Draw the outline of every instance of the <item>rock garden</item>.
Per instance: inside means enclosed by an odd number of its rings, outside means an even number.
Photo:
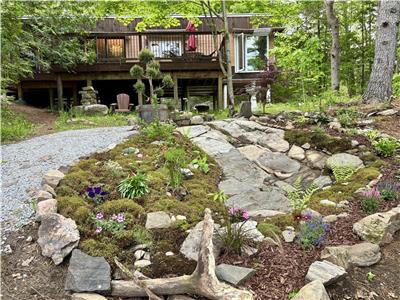
[[[142,126],[137,133],[121,144],[113,144],[61,170],[51,170],[43,177],[42,188],[36,196],[37,245],[41,255],[51,259],[51,270],[59,268],[66,276],[57,277],[66,293],[74,299],[113,299],[139,297],[155,299],[189,299],[203,297],[210,299],[352,299],[357,296],[365,299],[396,299],[399,295],[398,287],[389,280],[389,286],[374,289],[375,297],[368,288],[354,288],[357,281],[374,282],[374,266],[389,259],[386,248],[399,240],[397,232],[400,228],[399,163],[395,157],[399,147],[396,139],[373,128],[364,117],[372,112],[361,113],[346,123],[338,112],[325,115],[295,112],[203,122],[196,119],[195,125],[177,127],[171,124],[156,122]],[[13,271],[14,280],[25,280],[23,274]],[[24,260],[26,266],[33,262]]]

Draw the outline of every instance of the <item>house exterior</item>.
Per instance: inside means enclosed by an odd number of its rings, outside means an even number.
[[[189,99],[193,97],[208,97],[212,100],[214,108],[224,108],[227,104],[227,97],[226,80],[221,71],[218,56],[216,49],[223,49],[225,43],[222,35],[213,35],[207,18],[201,17],[202,22],[196,29],[187,30],[189,21],[179,18],[180,26],[171,29],[153,28],[138,33],[135,28],[140,19],[135,20],[126,25],[112,17],[108,17],[98,22],[89,35],[96,47],[96,62],[92,64],[81,64],[76,66],[73,73],[65,71],[54,65],[50,72],[36,72],[34,77],[22,80],[18,86],[18,98],[33,99],[38,98],[42,105],[54,107],[56,98],[61,97],[68,106],[79,105],[78,91],[85,86],[92,86],[96,89],[101,103],[108,105],[114,102],[117,94],[124,93],[130,95],[131,102],[137,105],[143,103],[142,95],[137,95],[133,87],[134,81],[129,73],[130,68],[138,61],[138,55],[141,49],[146,48],[150,49],[160,63],[162,73],[171,75],[174,81],[174,88],[165,90],[164,97],[173,98],[177,103],[182,104],[184,99]],[[233,68],[233,83],[236,90],[255,80],[263,69],[269,58],[269,50],[273,47],[274,33],[281,28],[269,28],[264,26],[254,29],[251,23],[251,18],[257,16],[253,14],[234,14],[228,16],[230,36],[230,51]],[[216,28],[223,28],[220,20],[215,20]]]

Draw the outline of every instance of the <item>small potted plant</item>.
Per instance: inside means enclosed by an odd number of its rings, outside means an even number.
[[[155,120],[164,121],[168,120],[169,116],[169,111],[167,105],[163,104],[159,104],[159,97],[163,97],[165,87],[169,88],[173,87],[173,81],[170,75],[165,75],[160,72],[160,63],[154,59],[154,55],[149,49],[143,49],[139,54],[139,64],[134,65],[130,70],[130,75],[138,81],[134,85],[136,92],[145,96],[146,100],[146,104],[140,105],[138,109],[140,117],[146,122],[151,122]],[[147,96],[145,85],[143,80],[147,80],[149,84],[149,93]],[[161,82],[159,86],[154,86],[154,80],[158,80]]]

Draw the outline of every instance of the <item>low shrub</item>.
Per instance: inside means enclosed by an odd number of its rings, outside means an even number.
[[[120,193],[122,197],[131,199],[143,197],[145,195],[149,193],[149,189],[147,183],[147,181],[145,175],[132,173],[132,174],[125,179],[121,181],[120,185],[118,186],[118,190]]]
[[[326,239],[329,228],[328,224],[324,223],[322,217],[318,217],[313,215],[308,218],[302,223],[301,223],[298,235],[298,240],[300,244],[303,248],[308,249],[318,246]]]
[[[142,129],[143,134],[145,135],[152,140],[165,140],[169,139],[172,135],[174,128],[174,126],[167,124],[161,123],[161,122],[157,120],[157,121],[153,122],[146,126]]]
[[[353,125],[356,121],[360,114],[357,109],[353,108],[342,108],[337,110],[336,115],[341,125],[345,126],[346,127]]]
[[[372,188],[363,194],[363,198],[361,203],[363,210],[367,213],[374,213],[378,211],[379,207],[379,201],[381,197],[381,195],[378,189],[376,188]]]
[[[377,154],[382,156],[385,157],[391,157],[395,155],[397,151],[400,147],[400,144],[396,139],[392,138],[381,138],[378,140],[376,140],[372,142],[373,145]]]

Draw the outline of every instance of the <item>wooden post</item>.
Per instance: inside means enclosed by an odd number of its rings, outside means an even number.
[[[218,109],[223,109],[223,102],[224,104],[223,97],[223,77],[224,76],[220,75],[218,77],[218,99],[217,101],[218,105]]]
[[[17,94],[18,100],[23,100],[23,92],[22,85],[20,82],[17,86]]]
[[[174,83],[173,90],[173,94],[174,100],[176,107],[180,112],[181,109],[181,103],[179,98],[179,94],[178,79],[176,75],[173,75],[173,85]]]
[[[51,88],[49,90],[49,96],[50,110],[53,111],[54,111],[54,90],[55,89]]]
[[[58,109],[59,111],[63,111],[63,88],[61,76],[59,73],[57,76],[57,89],[58,105]]]
[[[78,89],[76,81],[73,86],[73,106],[77,106],[78,104]]]

